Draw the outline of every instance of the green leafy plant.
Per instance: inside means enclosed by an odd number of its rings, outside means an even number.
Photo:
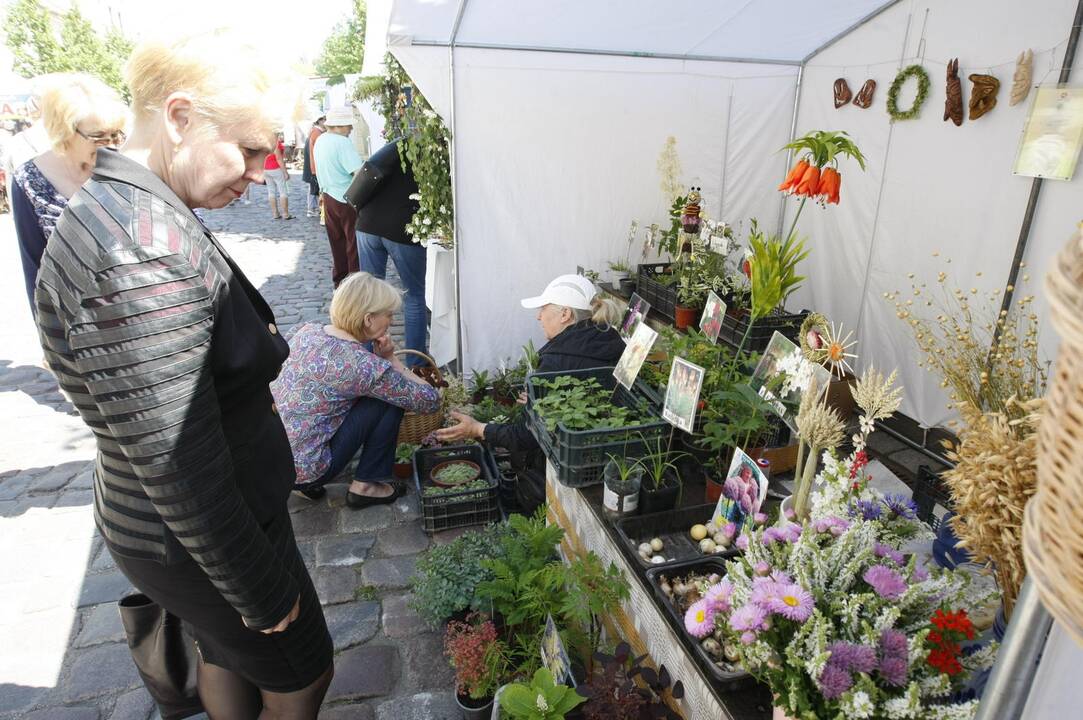
[[[687,453],[670,451],[665,445],[663,438],[657,438],[652,442],[643,436],[642,441],[649,447],[650,452],[638,461],[644,467],[648,490],[656,492],[665,487],[667,471],[671,471],[674,479],[678,486],[681,486],[682,482],[676,461],[689,455]]]
[[[467,695],[474,700],[492,698],[510,671],[506,645],[498,638],[498,632],[493,622],[472,614],[465,622],[453,621],[448,624],[444,639],[445,653],[456,672],[457,688],[460,695]]]
[[[412,580],[412,597],[410,603],[427,625],[435,627],[457,613],[482,607],[482,602],[476,593],[478,585],[492,578],[493,574],[483,563],[502,556],[505,546],[502,541],[509,531],[508,525],[494,524],[480,530],[467,532],[446,545],[435,545],[419,557],[415,576]]]
[[[796,274],[796,265],[808,255],[808,251],[804,249],[804,241],[798,241],[795,235],[791,234],[785,242],[775,237],[768,238],[758,228],[757,223],[753,220],[749,238],[749,243],[752,253],[751,263],[752,313],[753,320],[765,317],[779,307],[784,305],[785,300],[797,289],[805,278]]]
[[[556,684],[549,670],[545,668],[539,668],[534,674],[531,683],[511,683],[501,692],[499,701],[502,710],[515,720],[561,720],[568,712],[587,700],[568,687]]]
[[[471,373],[471,384],[470,388],[473,393],[476,402],[479,396],[491,390],[492,386],[492,382],[488,371],[475,369]]]
[[[642,403],[633,408],[616,405],[610,400],[612,393],[604,388],[596,378],[579,378],[563,375],[548,379],[534,378],[535,387],[546,388],[546,394],[534,402],[534,408],[551,433],[561,425],[568,430],[581,430],[604,429],[643,425],[652,419],[648,408]]]
[[[396,448],[395,461],[400,464],[412,463],[415,451],[418,449],[418,445],[410,443],[399,443]]]
[[[560,610],[562,620],[569,629],[573,644],[580,647],[582,657],[586,659],[589,672],[593,664],[593,654],[599,645],[602,627],[601,616],[619,606],[621,601],[628,599],[630,592],[628,583],[622,572],[613,564],[605,566],[597,555],[591,551],[572,560],[565,568],[565,590]]]
[[[425,498],[437,498],[450,495],[455,495],[454,501],[458,502],[464,500],[474,499],[476,496],[467,496],[463,493],[488,491],[491,488],[490,481],[482,478],[477,479],[458,485],[452,487],[426,486],[422,493]]]
[[[674,198],[669,210],[670,226],[662,235],[659,249],[664,250],[671,258],[675,258],[679,255],[680,247],[681,216],[688,199],[688,195],[679,195]]]
[[[456,487],[477,479],[480,469],[464,463],[456,463],[446,465],[433,474],[433,480],[447,486]]]

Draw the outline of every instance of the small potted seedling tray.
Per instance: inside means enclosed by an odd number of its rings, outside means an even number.
[[[800,328],[810,311],[805,310],[796,314],[769,315],[758,319],[754,322],[743,349],[752,352],[761,352],[766,349],[773,334],[777,331],[797,344]],[[723,319],[719,337],[734,348],[738,347],[748,328],[750,317],[746,314],[740,317],[736,317],[726,314]]]
[[[602,482],[603,468],[611,456],[635,458],[648,454],[650,447],[668,434],[669,425],[659,417],[655,408],[644,402],[641,390],[628,391],[616,383],[612,366],[562,372],[534,373],[527,377],[528,402],[526,409],[529,427],[549,460],[557,470],[557,480],[569,487],[582,487]],[[567,376],[583,379],[594,378],[612,395],[613,403],[625,407],[645,406],[654,419],[644,424],[624,427],[587,430],[569,430],[561,423],[551,432],[534,407],[536,402],[547,394],[548,388],[538,385],[536,381]]]
[[[661,577],[665,576],[669,580],[695,573],[707,575],[716,573],[723,577],[727,574],[724,559],[712,557],[658,566],[645,571],[647,578],[668,622],[697,663],[723,690],[731,690],[743,687],[755,682],[754,678],[746,671],[742,669],[735,672],[726,670],[716,664],[701,646],[699,641],[688,633],[684,624],[684,611],[679,610],[661,588]]]
[[[489,453],[482,445],[468,445],[417,449],[414,458],[414,482],[418,493],[422,514],[423,528],[427,533],[500,521],[500,513],[498,501],[498,487],[499,479],[493,469],[495,463],[484,457]],[[442,464],[463,461],[471,462],[481,471],[478,479],[460,488],[448,488],[437,485],[432,478],[433,471]]]
[[[637,279],[637,294],[650,304],[652,310],[672,321],[675,319],[675,308],[677,300],[676,283],[672,281],[673,277],[669,271],[672,263],[649,263],[639,265]]]
[[[626,517],[614,523],[616,529],[629,558],[643,568],[667,567],[675,563],[693,560],[733,557],[738,553],[733,546],[723,551],[707,555],[701,552],[698,541],[693,540],[690,535],[691,527],[697,524],[709,525],[715,507],[715,503],[710,503],[647,515]],[[642,543],[649,543],[654,537],[663,541],[663,550],[654,554],[666,557],[665,564],[656,564],[643,559],[637,550]]]

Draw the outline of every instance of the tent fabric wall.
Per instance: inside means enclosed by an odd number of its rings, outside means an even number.
[[[842,204],[828,208],[806,207],[797,227],[813,249],[801,272],[809,278],[790,305],[812,307],[858,331],[860,366],[897,367],[906,390],[902,411],[930,427],[951,419],[939,379],[917,367],[920,359],[908,329],[883,293],[910,290],[909,272],[934,289],[938,271],[945,271],[954,286],[981,291],[1003,289],[1012,259],[1032,180],[1010,174],[1033,95],[1025,103],[1009,108],[1008,99],[1016,55],[1027,47],[1034,49],[1035,82],[1054,83],[1065,46],[1075,8],[1075,0],[1042,0],[1041,6],[999,3],[993,13],[982,0],[928,0],[900,3],[808,61],[804,71],[797,134],[820,128],[847,130],[866,154],[870,170],[862,174],[854,162],[844,161]],[[1083,212],[1080,202],[1082,181],[1078,175],[1072,182],[1046,181],[1028,249],[1030,283],[1017,294],[1040,294],[1040,280],[1050,257],[1066,241]],[[969,73],[991,73],[1002,81],[996,109],[973,123],[966,119],[960,128],[943,121],[945,62],[958,56],[965,100],[970,94]],[[919,61],[931,77],[930,92],[919,119],[892,124],[886,112],[886,92],[898,69],[900,55],[904,66]],[[835,110],[830,87],[837,77],[845,77],[854,91],[870,76],[879,83],[874,105],[866,111],[851,105]],[[1042,349],[1051,359],[1057,343],[1050,333]],[[787,228],[796,206],[791,199],[787,213]],[[900,104],[907,108],[910,98],[902,95]]]

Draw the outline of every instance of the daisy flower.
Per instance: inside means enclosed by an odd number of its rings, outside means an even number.
[[[750,602],[735,610],[729,617],[729,624],[732,629],[737,632],[742,632],[749,631],[754,632],[765,628],[767,614],[765,610],[754,603]]]
[[[824,337],[823,353],[827,362],[831,367],[832,372],[840,379],[844,378],[847,373],[853,374],[853,369],[849,362],[850,358],[856,359],[856,354],[848,351],[856,345],[857,340],[853,338],[853,331],[848,332],[844,337],[842,334],[844,325],[840,324],[837,329],[833,321]]]
[[[794,584],[778,587],[777,594],[771,604],[770,609],[775,613],[797,622],[803,622],[811,616],[814,604],[811,594],[799,585]]]
[[[733,587],[727,578],[709,587],[704,594],[704,599],[713,606],[716,612],[728,612],[730,609],[730,600],[732,595]]]
[[[701,599],[689,607],[685,615],[685,627],[689,634],[697,638],[705,638],[713,632],[715,608],[705,599]]]

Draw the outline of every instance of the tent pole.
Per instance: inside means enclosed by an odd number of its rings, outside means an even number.
[[[790,128],[789,143],[796,139],[796,130],[802,92],[803,82],[804,64],[798,70],[795,87],[795,95]],[[780,206],[777,223],[777,236],[781,238],[781,235],[784,225],[786,205],[784,195],[780,202]],[[788,149],[786,157],[785,166],[783,169],[783,174],[792,166],[794,151],[793,149]]]
[[[1039,177],[1033,179],[1017,242],[1012,264],[1009,271],[1002,303],[1000,317],[1006,317],[1005,312],[1010,311],[1019,272],[1023,261],[1044,179]],[[1083,0],[1078,1],[1058,81],[1059,86],[1067,83],[1070,77],[1083,23]],[[990,351],[990,365],[998,343],[1003,325],[997,323],[994,328],[994,333]]]
[[[848,35],[866,24],[899,2],[901,0],[891,0],[870,13],[817,48],[804,58],[803,64],[806,64],[815,56]]]
[[[461,376],[465,377],[462,328],[463,318],[461,299],[460,260],[460,239],[457,231],[459,206],[457,190],[456,113],[456,90],[455,55],[456,39],[468,0],[460,0],[448,46],[449,52],[450,92],[449,133],[449,167],[452,196],[453,214],[452,234],[453,250],[454,289],[456,324],[456,353],[457,369]]]
[[[730,123],[732,115],[732,109],[735,85],[734,81],[730,81],[730,91],[728,99],[725,132],[725,137],[722,156],[720,203],[718,214],[719,220],[725,221],[724,215],[726,195],[726,186],[728,171],[728,153],[730,137]]]

